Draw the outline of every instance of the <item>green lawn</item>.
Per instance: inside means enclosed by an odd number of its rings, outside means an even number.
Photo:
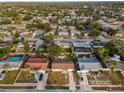
[[[35,83],[36,82],[35,79],[35,74],[31,73],[28,72],[30,71],[21,71],[21,72],[16,81],[16,83]]]
[[[6,76],[4,80],[0,80],[0,84],[13,84],[14,81],[19,71],[20,70],[11,70],[13,71],[8,71]]]
[[[60,72],[49,72],[47,80],[47,84],[68,84],[69,83],[68,76],[67,74]]]
[[[46,89],[69,89],[69,87],[67,86],[45,86]]]
[[[37,87],[33,86],[0,86],[1,89],[35,89]]]
[[[79,90],[80,90],[80,86],[76,86],[76,89]]]
[[[114,72],[112,73],[112,77],[110,78],[113,85],[114,84],[122,84],[122,81],[124,81],[124,76],[122,76],[122,74],[118,71],[119,72]]]

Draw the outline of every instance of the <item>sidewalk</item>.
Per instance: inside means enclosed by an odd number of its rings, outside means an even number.
[[[69,77],[69,89],[72,90],[76,90],[75,85],[75,83],[73,77],[73,72],[72,71],[68,71]]]

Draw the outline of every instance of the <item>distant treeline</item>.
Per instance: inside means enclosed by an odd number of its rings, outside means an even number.
[[[41,2],[43,3],[39,2],[29,2],[31,3],[27,2],[19,2],[21,3],[14,2],[10,2],[6,3],[8,2],[4,3],[6,2],[2,3],[2,1],[0,4],[0,8],[16,7],[19,8],[32,8],[30,9],[34,8],[49,9],[68,9],[66,8],[71,9],[77,9],[82,8],[85,6],[83,5],[94,6],[98,6],[102,5],[107,6],[112,6],[110,7],[114,6],[117,7],[115,6],[119,7],[117,6],[124,7],[123,4],[124,6],[124,2],[119,1],[117,2],[110,2],[112,1],[106,2],[101,2],[95,1],[97,2]]]

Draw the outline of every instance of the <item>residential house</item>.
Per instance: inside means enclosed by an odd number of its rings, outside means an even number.
[[[102,66],[98,59],[95,57],[90,57],[88,58],[78,58],[77,60],[77,64],[80,70],[80,71],[85,70],[90,70],[90,71],[94,70],[98,70],[102,69]]]
[[[39,70],[46,71],[48,67],[49,62],[48,58],[44,58],[36,57],[31,57],[29,58],[28,58],[25,64],[26,67],[28,67],[33,70]]]
[[[54,71],[59,71],[60,70],[61,71],[74,70],[74,63],[71,61],[57,60],[58,61],[53,61],[51,65],[51,69]]]
[[[89,41],[73,41],[72,44],[72,50],[74,54],[78,55],[82,54],[83,55],[91,55],[92,53],[92,51]]]

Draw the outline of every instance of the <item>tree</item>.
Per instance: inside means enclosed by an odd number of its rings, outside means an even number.
[[[94,38],[99,36],[101,32],[96,29],[94,29],[89,32],[89,36],[95,37]]]
[[[123,24],[121,26],[124,30],[124,24]]]
[[[12,37],[12,43],[14,44],[18,44],[20,40],[19,39],[14,37],[13,39]]]
[[[20,18],[22,17],[13,17],[14,24],[21,24],[22,19]]]
[[[27,40],[23,40],[24,47],[24,51],[25,53],[29,53],[31,49],[31,48]]]
[[[51,35],[44,36],[45,41],[47,41],[49,43],[53,43],[54,39],[54,35],[53,34],[49,34]]]
[[[109,56],[111,56],[111,57],[115,55],[113,54],[117,54],[117,49],[115,47],[114,43],[112,41],[108,42],[105,46],[105,48],[109,49],[108,50]]]
[[[111,70],[111,74],[112,73],[118,68],[118,63],[116,62],[111,62],[109,66]]]
[[[60,46],[54,44],[54,45],[51,46],[48,52],[50,58],[53,59],[58,59],[58,56],[61,55],[61,54],[63,50]]]
[[[23,19],[24,21],[28,21],[33,18],[31,14],[25,14],[24,18]]]
[[[11,20],[10,20],[6,18],[4,18],[1,22],[0,20],[0,25],[2,25],[11,24]]]
[[[0,43],[2,43],[4,41],[1,37],[0,39]]]
[[[96,50],[96,55],[98,59],[99,59],[104,67],[107,67],[107,61],[108,63],[110,56],[109,58],[108,51],[106,48],[99,48],[97,49]]]
[[[109,77],[111,81],[112,75],[118,67],[118,63],[116,62],[111,62],[109,66],[110,68],[109,73]]]
[[[48,53],[47,47],[44,45],[41,46],[41,47],[36,50],[35,49],[36,56],[46,56]]]
[[[9,64],[4,64],[3,67],[3,69],[7,71],[8,67],[9,69]]]
[[[19,31],[16,31],[14,35],[17,39],[20,35]]]
[[[89,25],[89,29],[92,30],[94,29],[99,30],[102,28],[101,24],[95,21],[91,22]]]
[[[108,35],[113,36],[118,32],[118,30],[110,28],[109,27],[107,31]]]
[[[122,46],[118,48],[118,53],[121,57],[121,60],[124,60],[124,46]]]
[[[83,25],[79,25],[75,27],[77,28],[77,29],[81,31],[85,28],[84,27]]]
[[[46,32],[49,32],[51,29],[50,23],[43,23],[44,28],[42,29]]]
[[[2,58],[8,54],[11,50],[11,46],[7,46],[7,47],[0,48],[0,58]]]

